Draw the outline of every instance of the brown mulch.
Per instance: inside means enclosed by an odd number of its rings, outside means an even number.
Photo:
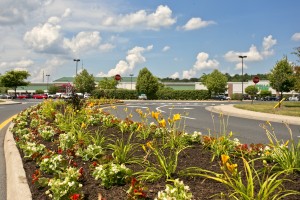
[[[126,191],[130,188],[130,183],[123,186],[114,186],[110,189],[106,189],[102,186],[100,180],[96,180],[91,176],[92,172],[91,169],[92,161],[84,161],[81,159],[75,157],[73,161],[78,169],[82,166],[84,174],[81,178],[81,182],[83,186],[84,199],[94,200],[98,200],[100,195],[107,200],[128,200]],[[177,169],[180,170],[189,167],[199,167],[208,170],[221,173],[220,164],[218,157],[212,162],[212,153],[201,144],[193,144],[193,146],[184,150],[179,156]],[[214,199],[220,199],[220,193],[228,194],[228,189],[225,185],[218,182],[200,177],[179,177],[184,183],[184,184],[189,186],[193,195],[193,199],[199,200]],[[23,164],[27,177],[33,200],[45,200],[50,198],[44,193],[49,188],[39,188],[36,184],[32,184],[32,176],[39,166],[33,161],[23,159]],[[143,184],[148,188],[146,191],[148,199],[154,199],[157,195],[158,191],[165,190],[166,180],[160,180],[153,183],[149,182]],[[284,186],[286,190],[295,190],[300,191],[300,174],[293,174],[288,177],[294,181],[292,182],[285,182]],[[121,136],[120,130],[116,127],[104,129],[106,135],[116,138]],[[50,142],[40,141],[49,149],[56,151],[58,150],[58,142]],[[126,165],[126,166],[136,172],[141,170],[141,166],[134,164]],[[239,158],[233,161],[238,164],[239,170],[243,170],[243,163]],[[135,152],[135,156],[144,156],[145,154],[141,147],[139,151]],[[291,196],[284,198],[287,200],[293,200],[300,199],[300,195],[296,196]],[[255,162],[255,168],[259,169],[263,167],[262,162]],[[149,156],[148,160],[151,162],[156,162],[155,157]],[[132,142],[138,142],[144,144],[148,141],[138,141],[136,137]],[[97,127],[91,127],[91,130],[101,129],[101,126]],[[175,178],[179,176],[178,174],[174,174]],[[58,139],[58,133],[54,138]],[[22,157],[24,153],[20,152]],[[67,152],[61,152],[64,154]]]

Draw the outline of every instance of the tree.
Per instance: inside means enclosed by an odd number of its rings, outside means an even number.
[[[138,74],[136,85],[136,89],[139,94],[143,93],[147,95],[148,99],[155,99],[156,95],[157,90],[158,92],[159,87],[159,83],[157,78],[153,76],[151,72],[146,68],[144,68],[139,71],[139,76]]]
[[[74,84],[77,91],[81,93],[91,93],[95,88],[95,79],[93,75],[88,73],[86,69],[85,68],[82,72],[75,77]]]
[[[44,90],[40,89],[38,89],[34,92],[37,94],[44,94]]]
[[[59,91],[59,87],[54,85],[50,85],[52,86],[49,86],[48,90],[49,94],[55,94]]]
[[[205,85],[210,93],[216,94],[225,93],[225,92],[227,89],[227,77],[219,71],[216,69],[210,74],[205,74],[199,79],[202,81],[203,85]]]
[[[103,79],[99,81],[98,86],[98,88],[103,89],[116,89],[118,84],[118,80],[117,82],[114,78],[110,78],[110,79],[106,77],[104,78]]]
[[[298,48],[295,48],[295,52],[292,53],[296,55],[297,55],[299,59],[298,61],[300,62],[300,47],[296,47]]]
[[[0,80],[2,85],[5,87],[12,88],[15,92],[15,98],[16,96],[16,90],[18,86],[26,86],[30,83],[24,80],[30,76],[30,74],[26,71],[20,71],[12,70],[5,73],[5,74],[1,76]]]
[[[258,88],[254,85],[251,85],[247,87],[246,86],[245,91],[246,93],[251,96],[252,101],[252,105],[253,103],[254,96],[256,96],[258,92]]]
[[[268,77],[270,82],[270,86],[278,92],[280,92],[280,96],[282,99],[282,93],[285,92],[289,92],[293,89],[295,81],[295,78],[293,72],[293,68],[291,64],[288,61],[286,57],[285,56],[282,60],[278,61],[274,67],[271,71]]]
[[[300,66],[296,66],[295,68],[294,66],[294,73],[295,79],[294,90],[299,93],[300,91]]]

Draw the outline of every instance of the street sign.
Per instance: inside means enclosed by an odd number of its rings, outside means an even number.
[[[255,76],[253,77],[253,81],[256,85],[259,81],[259,77],[258,76]]]
[[[121,76],[118,74],[115,75],[115,80],[117,81],[121,80]]]

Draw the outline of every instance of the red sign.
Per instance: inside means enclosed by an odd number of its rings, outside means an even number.
[[[115,75],[115,80],[117,81],[121,80],[121,76],[118,74]]]
[[[256,85],[259,81],[259,78],[260,77],[256,76],[254,78],[253,76],[253,81]]]

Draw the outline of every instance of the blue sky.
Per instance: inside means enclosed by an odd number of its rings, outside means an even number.
[[[43,75],[50,74],[50,81],[65,76],[74,76],[76,72],[76,64],[74,58],[82,60],[78,63],[78,74],[83,67],[94,76],[113,76],[118,73],[125,77],[131,74],[138,75],[140,69],[147,67],[156,77],[188,78],[199,77],[204,73],[210,73],[216,68],[223,73],[236,74],[241,74],[241,59],[237,56],[242,55],[248,56],[244,60],[244,73],[253,74],[269,72],[279,60],[286,56],[291,63],[299,65],[297,57],[291,53],[295,48],[300,46],[300,29],[298,15],[300,1],[290,0],[229,0],[225,1],[215,0],[86,0],[24,0],[20,1],[10,0],[1,0],[0,5],[1,9],[0,14],[0,73],[14,69],[28,70],[31,75],[30,80],[34,82],[42,82]]]

